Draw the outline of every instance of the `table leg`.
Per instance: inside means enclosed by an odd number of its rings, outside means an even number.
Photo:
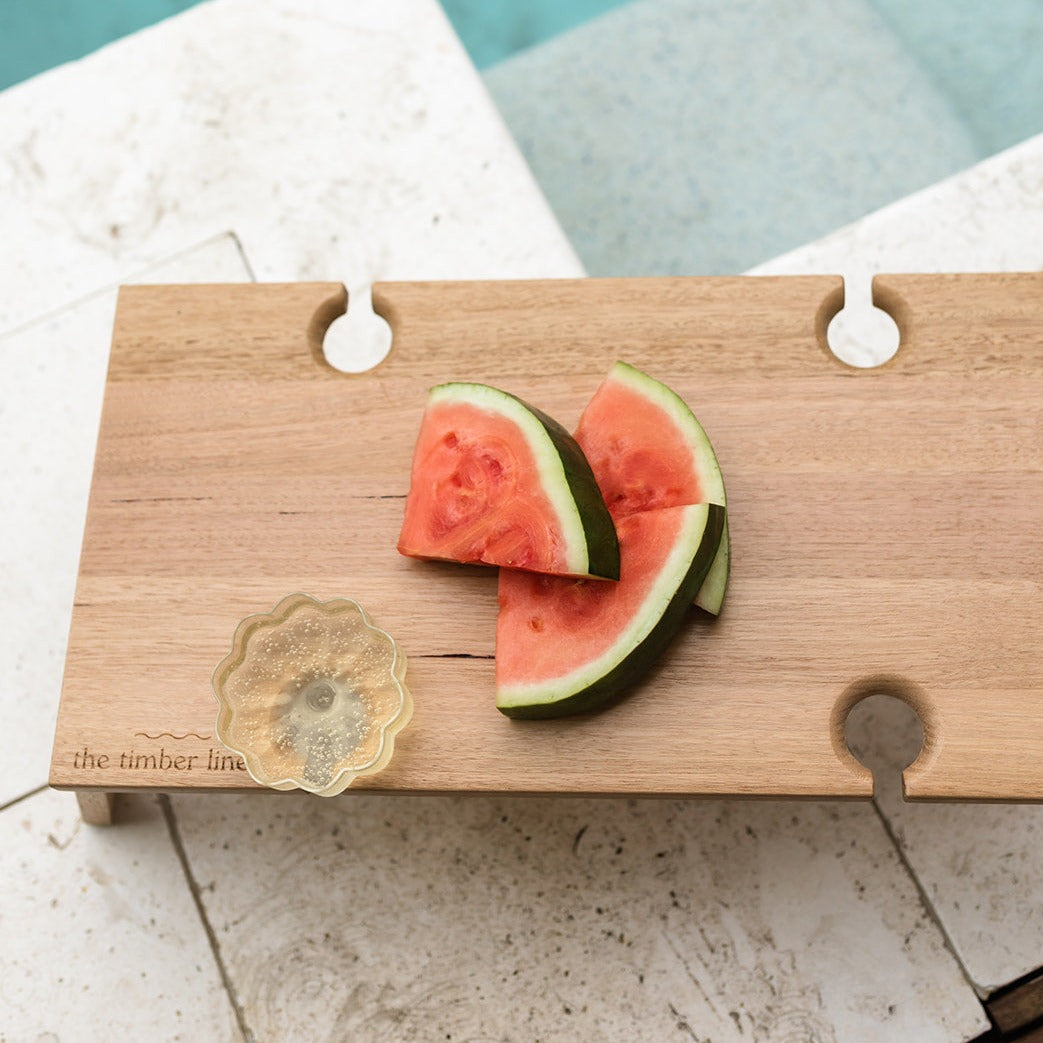
[[[114,820],[113,811],[116,793],[98,790],[77,790],[76,795],[83,821],[92,825],[112,825]]]

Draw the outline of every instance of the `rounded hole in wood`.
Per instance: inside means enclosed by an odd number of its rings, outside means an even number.
[[[392,332],[389,323],[373,310],[371,287],[367,286],[350,292],[347,311],[330,323],[323,338],[322,347],[324,358],[331,367],[343,373],[356,374],[365,372],[374,368],[387,356],[391,348]]]
[[[842,362],[856,368],[872,368],[882,365],[896,355],[900,345],[901,335],[899,326],[892,314],[879,305],[886,302],[874,299],[869,280],[854,280],[845,278],[843,307],[832,316],[825,331],[827,346],[834,356]]]
[[[922,719],[923,706],[920,689],[900,679],[881,677],[867,679],[851,687],[839,701],[836,713],[835,733],[843,747],[843,754],[853,757],[872,773],[874,798],[879,802],[886,803],[904,799],[903,772],[927,752],[928,734]]]

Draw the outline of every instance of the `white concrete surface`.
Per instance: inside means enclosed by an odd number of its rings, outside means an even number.
[[[921,1043],[972,1038],[987,1025],[873,811],[865,804],[537,798],[357,796],[348,804],[290,797],[176,798],[175,803],[185,847],[247,1022],[260,1039],[458,1040],[644,1040],[783,1041],[916,1040]]]
[[[579,275],[577,263],[433,0],[255,5],[219,0],[0,96],[0,222],[6,242],[0,257],[0,409],[5,455],[0,547],[15,535],[20,553],[5,559],[0,619],[4,728],[28,735],[0,775],[0,842],[7,885],[0,909],[4,946],[0,1041],[51,1035],[86,1041],[118,1038],[125,1017],[159,1025],[159,1039],[429,1038],[432,1025],[445,1037],[584,1039],[654,1030],[664,1038],[969,1040],[987,1027],[981,1007],[871,806],[351,796],[329,803],[296,795],[184,797],[174,801],[170,830],[149,798],[133,800],[134,825],[106,832],[77,826],[73,797],[37,790],[46,776],[45,728],[56,697],[75,572],[75,519],[82,516],[102,358],[112,314],[105,288],[180,253],[183,278],[340,278],[357,287],[381,278]],[[53,434],[27,440],[25,424],[57,412]],[[26,699],[40,703],[25,717],[8,708]]]
[[[578,260],[555,222],[437,3],[412,0],[333,2],[329,0],[216,0],[4,92],[0,99],[0,227],[5,235],[0,257],[0,332],[124,278],[154,260],[174,254],[234,228],[260,280],[341,279],[352,289],[379,278],[579,275]]]
[[[0,1040],[10,1043],[145,1038],[169,1040],[236,1040],[238,1025],[160,808],[153,797],[138,796],[124,800],[120,829],[100,829],[83,825],[71,795],[44,790],[0,813],[0,871],[5,887],[0,904],[0,933],[3,938],[0,981]]]

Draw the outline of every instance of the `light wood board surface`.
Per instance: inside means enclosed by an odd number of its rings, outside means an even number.
[[[873,780],[843,744],[843,716],[860,696],[885,691],[909,700],[922,718],[926,746],[905,775],[907,795],[914,798],[1043,800],[1043,593],[1043,274],[1022,275],[878,276],[874,296],[898,321],[903,341],[894,360],[874,370],[853,370],[830,355],[824,331],[843,301],[840,279],[817,276],[377,284],[373,302],[394,330],[391,355],[371,372],[351,376],[331,369],[321,355],[322,332],[346,304],[339,284],[130,287],[121,289],[52,761],[51,785],[82,790],[238,788],[254,784],[214,735],[213,668],[228,650],[237,622],[294,591],[355,598],[405,649],[416,710],[388,768],[359,789],[868,797]],[[645,683],[605,713],[550,722],[510,722],[493,705],[496,571],[413,561],[395,552],[416,432],[429,386],[451,378],[488,382],[519,395],[571,427],[614,360],[630,361],[677,390],[698,414],[715,445],[728,489],[734,567],[724,611],[716,622],[696,612]]]

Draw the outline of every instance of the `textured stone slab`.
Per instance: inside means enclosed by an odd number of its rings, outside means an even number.
[[[155,797],[125,797],[121,829],[102,829],[82,825],[74,796],[44,790],[0,812],[0,873],[5,885],[0,915],[4,971],[0,979],[0,1038],[7,1040],[78,1040],[88,1042],[147,1037],[156,1040],[241,1040],[237,1021]]]
[[[283,0],[259,5],[248,0],[206,4],[114,44],[78,63],[56,69],[0,94],[0,225],[11,248],[0,252],[0,332],[228,229],[236,230],[260,280],[338,279],[354,290],[376,279],[580,275],[578,264],[438,5],[430,0],[372,0],[347,4],[324,0]]]
[[[327,801],[302,795],[261,795],[174,797],[182,837],[247,1023],[259,1039],[624,1039],[801,1040],[910,1039],[948,1043],[972,1038],[988,1027],[983,1013],[894,852],[870,805],[555,798],[397,797],[358,794]]]

